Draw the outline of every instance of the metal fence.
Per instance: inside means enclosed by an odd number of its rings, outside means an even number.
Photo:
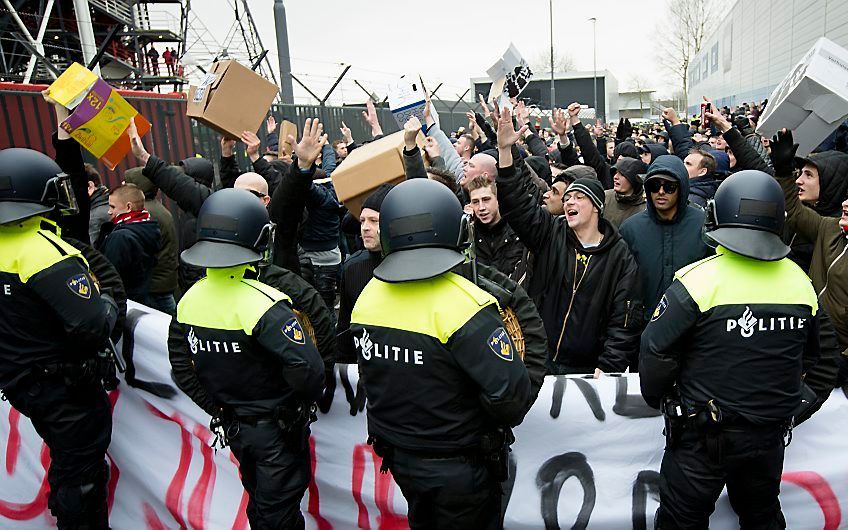
[[[298,125],[300,133],[306,119],[319,117],[331,142],[342,138],[340,130],[342,122],[349,128],[355,141],[359,143],[372,139],[370,128],[361,116],[366,106],[349,106],[287,105],[273,105],[270,112],[279,123],[286,119]],[[220,134],[192,120],[193,135],[198,153],[216,163],[220,157]],[[467,127],[467,119],[464,113],[469,108],[457,106],[455,112],[438,111],[441,129],[448,134],[460,127]],[[388,108],[376,108],[381,126],[386,135],[401,130]],[[246,169],[249,165],[242,146],[236,150],[240,166]],[[257,133],[262,141],[261,152],[265,149],[266,132],[264,124]]]

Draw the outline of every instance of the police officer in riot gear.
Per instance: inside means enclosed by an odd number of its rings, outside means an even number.
[[[50,450],[51,463],[48,475],[50,490],[48,505],[60,529],[108,529],[107,486],[109,471],[104,457],[111,438],[111,407],[101,379],[110,363],[102,355],[117,316],[117,307],[112,297],[103,292],[78,249],[61,239],[55,220],[62,214],[76,214],[76,201],[68,178],[54,161],[44,154],[29,149],[11,148],[0,151],[0,338],[0,388],[12,406],[28,417]]]
[[[802,376],[819,359],[819,312],[816,294],[804,272],[787,258],[790,249],[779,239],[784,223],[784,198],[780,187],[767,173],[747,169],[725,179],[707,206],[706,237],[717,246],[716,255],[682,268],[658,305],[642,337],[640,370],[642,395],[651,407],[662,408],[666,416],[667,445],[661,468],[660,505],[657,515],[657,528],[706,528],[715,503],[725,484],[742,528],[785,528],[778,498],[784,453],[784,442],[802,398]]]
[[[465,261],[460,246],[467,238],[467,221],[459,201],[446,186],[422,178],[403,182],[388,193],[381,207],[380,236],[385,256],[354,306],[350,323],[367,397],[369,439],[400,487],[408,503],[410,528],[499,528],[501,524],[501,481],[506,480],[507,448],[512,440],[509,428],[521,422],[530,405],[530,383],[527,371],[505,329],[494,297],[451,270]]]
[[[181,258],[186,264],[207,268],[207,276],[189,289],[180,301],[169,331],[169,353],[175,379],[180,388],[212,417],[213,430],[222,432],[239,462],[242,482],[249,496],[247,513],[252,528],[303,528],[304,522],[299,507],[310,478],[310,461],[308,451],[309,424],[314,418],[314,402],[320,397],[324,383],[324,365],[315,346],[291,308],[288,296],[263,283],[245,278],[246,272],[258,263],[273,245],[273,227],[266,208],[248,191],[237,189],[225,189],[212,194],[204,203],[197,218],[198,242],[182,253]]]

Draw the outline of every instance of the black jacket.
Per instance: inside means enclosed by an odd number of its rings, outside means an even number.
[[[182,212],[178,223],[179,229],[177,233],[178,241],[178,253],[193,246],[196,241],[196,217],[203,203],[213,191],[211,188],[189,176],[178,166],[170,165],[152,154],[143,169],[142,174],[178,205]],[[178,281],[180,289],[183,293],[204,275],[204,269],[187,265],[178,261]]]
[[[20,223],[0,226],[0,349],[0,389],[7,389],[36,366],[62,362],[72,362],[93,358],[109,337],[116,313],[115,303],[105,296],[101,296],[95,285],[95,280],[78,250],[50,231],[41,229],[39,218],[35,217]]]
[[[525,185],[512,167],[499,169],[498,178],[499,201],[502,213],[524,244],[533,255],[532,273],[527,290],[539,309],[548,336],[550,357],[556,371],[588,373],[598,367],[605,372],[622,372],[635,357],[638,347],[639,324],[636,320],[642,309],[638,291],[638,273],[636,263],[626,244],[612,225],[601,218],[599,226],[604,237],[598,248],[584,249],[563,217],[553,217],[524,191]]]
[[[704,408],[709,400],[715,400],[727,419],[732,421],[735,416],[756,424],[774,424],[789,419],[801,402],[802,375],[815,364],[819,357],[819,323],[816,294],[803,272],[788,259],[771,262],[757,261],[719,248],[717,255],[679,271],[674,281],[663,296],[642,336],[640,363],[641,386],[643,397],[650,406],[658,408],[662,397],[670,392],[675,382],[688,412]]]
[[[515,280],[514,275],[524,252],[524,246],[505,218],[501,218],[498,222],[492,225],[485,225],[476,219],[474,223],[475,235],[475,255],[480,263],[493,267]]]
[[[356,354],[353,337],[350,331],[351,314],[354,306],[362,291],[373,276],[373,270],[383,261],[380,252],[370,252],[366,250],[361,250],[347,257],[342,266],[339,284],[339,309],[337,325],[337,352],[336,361],[342,363],[356,363]]]
[[[529,376],[504,328],[494,298],[464,278],[448,272],[436,277],[420,281],[391,284],[372,279],[361,294],[353,311],[351,329],[356,347],[360,376],[368,397],[368,432],[383,442],[403,449],[445,453],[454,453],[479,446],[484,435],[501,427],[518,425],[530,407],[531,401]]]
[[[690,189],[688,197],[690,204],[696,205],[704,209],[708,200],[713,198],[720,182],[711,175],[704,175],[706,176],[690,179],[689,183]]]
[[[207,277],[195,284],[183,297],[178,306],[177,316],[172,319],[168,339],[169,355],[176,383],[191,399],[212,416],[220,415],[221,411],[234,413],[238,416],[264,416],[270,419],[282,407],[288,407],[300,402],[313,402],[321,396],[324,383],[324,367],[316,348],[282,294],[271,288],[238,276],[239,268],[209,270]],[[221,293],[225,293],[229,306],[215,306]]]
[[[670,179],[677,180],[680,184],[678,195],[680,202],[675,217],[669,221],[664,221],[659,218],[649,192],[647,194],[647,206],[646,210],[627,219],[621,226],[620,230],[638,264],[641,287],[641,295],[644,305],[643,321],[647,322],[663,293],[671,283],[677,270],[709,255],[710,249],[702,240],[701,233],[706,215],[702,209],[687,204],[690,182],[684,166],[679,160],[675,161],[672,154],[659,157],[649,168],[648,175],[658,171]]]
[[[316,346],[324,362],[326,372],[332,369],[335,360],[336,340],[331,314],[317,290],[297,274],[289,270],[274,265],[260,266],[258,280],[289,296],[292,308],[308,317],[315,333]]]
[[[128,298],[144,304],[150,292],[150,288],[153,269],[156,263],[156,258],[160,250],[160,232],[158,223],[152,219],[146,221],[117,224],[105,237],[101,245],[98,249],[112,263],[122,279]]]
[[[610,166],[601,155],[597,148],[588,131],[580,122],[573,126],[574,136],[579,148],[585,165],[592,167],[596,171],[598,180],[602,183],[605,189],[613,189],[613,180],[610,171]]]

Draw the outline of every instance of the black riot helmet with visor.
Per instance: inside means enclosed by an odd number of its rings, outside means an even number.
[[[470,242],[469,234],[470,218],[465,215],[458,199],[445,185],[428,179],[412,179],[397,185],[386,196],[380,208],[380,235],[384,259],[374,272],[375,278],[392,283],[428,279],[448,271],[465,260],[463,250],[467,248]]]
[[[227,188],[213,193],[204,202],[197,216],[197,243],[181,253],[181,260],[188,265],[211,268],[224,268],[260,262],[270,262],[276,225],[270,221],[267,209],[262,202],[249,192],[243,189]]]
[[[55,212],[61,215],[72,215],[78,213],[79,209],[69,176],[63,172],[53,159],[38,151],[24,148],[9,148],[0,150],[0,224],[7,224],[38,215],[45,215]]]
[[[717,190],[713,199],[708,201],[706,209],[705,237],[710,240],[740,255],[764,261],[775,261],[786,257],[791,249],[782,241],[781,236],[785,221],[785,206],[783,193],[779,184],[767,173],[757,170],[744,170],[734,174],[723,181]]]

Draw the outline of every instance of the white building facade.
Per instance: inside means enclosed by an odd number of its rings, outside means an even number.
[[[690,115],[697,113],[702,96],[706,95],[719,107],[740,105],[746,102],[759,102],[768,97],[774,89],[813,45],[819,37],[825,36],[841,46],[848,48],[848,0],[738,0],[726,15],[715,32],[708,38],[702,50],[692,61],[687,72],[689,82],[688,99],[688,111]]]

